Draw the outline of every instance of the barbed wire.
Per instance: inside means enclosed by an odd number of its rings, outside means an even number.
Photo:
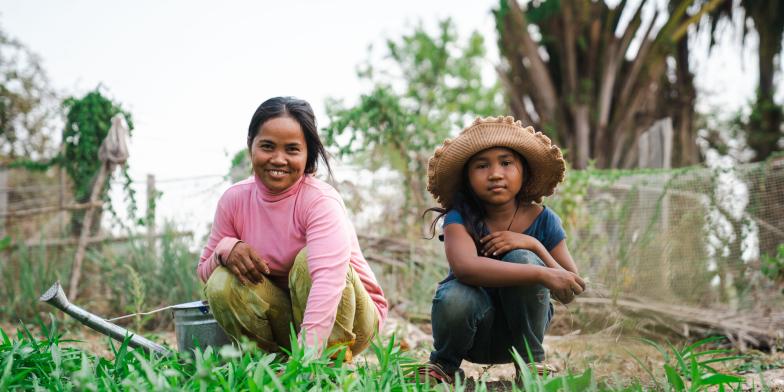
[[[185,182],[212,178],[225,177],[225,174],[208,174],[206,175],[201,175],[185,177],[181,177],[161,179],[155,179],[155,184],[164,183],[168,183]],[[140,179],[132,179],[131,184],[146,184],[147,182],[146,178],[142,180]]]

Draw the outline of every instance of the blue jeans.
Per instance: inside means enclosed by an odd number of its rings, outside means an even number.
[[[430,360],[441,364],[448,373],[453,373],[460,367],[462,360],[483,364],[513,363],[511,352],[513,346],[525,361],[529,361],[526,342],[535,362],[544,361],[543,337],[553,315],[553,310],[548,289],[542,285],[515,286],[495,288],[471,286],[454,279],[440,283],[433,300],[431,316],[435,350],[431,352]],[[534,252],[518,249],[509,252],[501,259],[506,262],[546,266]]]

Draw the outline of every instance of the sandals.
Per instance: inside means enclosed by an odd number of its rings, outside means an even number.
[[[548,364],[540,362],[536,362],[527,364],[528,367],[531,373],[535,373],[541,376],[547,375],[551,375],[559,372],[559,369],[553,365]],[[519,379],[521,375],[521,370],[515,362],[516,378]]]
[[[465,374],[463,370],[458,368],[454,374],[449,374],[442,365],[436,362],[429,361],[421,366],[417,371],[418,380],[423,383],[428,383],[432,382],[450,385],[454,385],[456,377],[460,377],[461,380],[465,381]],[[540,363],[532,363],[528,364],[529,369],[533,374],[534,372],[540,376],[548,375],[552,375],[559,372],[559,369],[553,365],[539,362]],[[515,363],[516,373],[516,379],[520,380],[521,372]]]
[[[432,381],[449,385],[454,385],[456,377],[460,377],[461,380],[465,381],[465,375],[463,370],[458,368],[454,374],[450,374],[444,369],[442,365],[436,362],[429,361],[423,365],[417,370],[418,380],[424,383],[428,383]]]

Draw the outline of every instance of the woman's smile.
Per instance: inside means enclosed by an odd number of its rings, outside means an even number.
[[[266,170],[272,178],[281,179],[286,177],[290,172],[289,170],[279,169],[270,169]]]

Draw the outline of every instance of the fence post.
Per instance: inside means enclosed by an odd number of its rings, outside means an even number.
[[[69,287],[69,298],[76,298],[81,272],[82,264],[91,230],[93,218],[95,213],[96,207],[90,206],[86,211],[83,219],[82,226],[75,256]],[[108,177],[110,177],[116,165],[110,161],[103,161],[94,183],[89,202],[95,204],[100,198],[103,187]]]
[[[667,169],[671,168],[673,131],[671,118],[668,117],[657,121],[641,135],[638,144],[638,167],[643,168],[663,168]]]
[[[156,214],[156,197],[155,176],[152,174],[147,174],[147,192],[146,223],[148,248],[153,252],[155,248],[156,234],[156,224],[155,220]]]
[[[6,215],[8,211],[8,190],[7,183],[8,171],[0,168],[0,240],[5,237],[6,233]]]
[[[64,207],[66,202],[65,199],[66,195],[65,194],[67,185],[66,182],[66,173],[64,165],[57,165],[59,187],[59,206],[62,210],[58,212],[60,225],[59,224],[60,235],[64,236],[68,234],[67,224],[70,220],[72,213],[65,213]],[[60,155],[65,157],[66,143],[63,143],[60,149]]]

